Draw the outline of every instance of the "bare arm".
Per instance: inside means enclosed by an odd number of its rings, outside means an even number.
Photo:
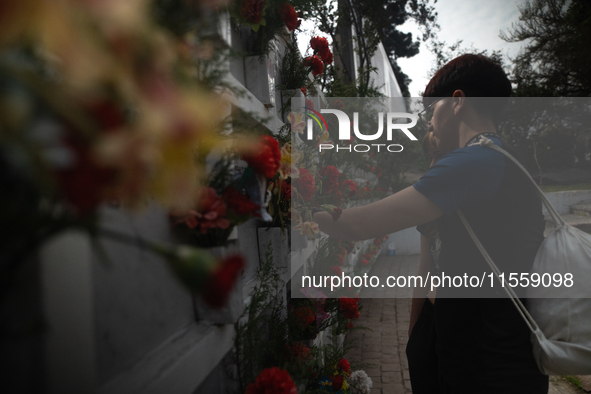
[[[425,299],[429,291],[428,284],[424,287],[415,287],[413,290],[413,298],[411,307],[411,311],[409,329],[408,333],[410,334],[421,313]],[[421,234],[420,247],[420,260],[417,275],[420,276],[426,281],[427,274],[432,271],[433,263],[431,254],[429,248],[429,241],[427,237]]]
[[[335,222],[327,212],[318,212],[314,214],[313,219],[318,224],[321,231],[333,237],[344,240],[355,241],[379,237],[434,220],[445,214],[438,206],[411,186],[399,192],[366,206],[355,207],[343,210],[340,218]]]

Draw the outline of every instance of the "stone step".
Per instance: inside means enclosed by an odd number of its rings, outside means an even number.
[[[574,226],[578,226],[587,224],[591,224],[591,216],[583,216],[575,214],[563,214],[565,215],[561,215],[562,219],[567,223]],[[553,223],[551,216],[546,216],[545,221],[550,224]]]
[[[579,204],[571,206],[571,212],[576,215],[583,216],[591,216],[591,204]]]
[[[568,224],[575,227],[579,228],[584,231],[589,232],[591,228],[591,216],[584,216],[573,214],[564,214],[566,215],[561,215],[562,219]],[[550,216],[546,216],[545,219],[546,223],[545,234],[546,236],[550,230],[553,226],[553,222]]]

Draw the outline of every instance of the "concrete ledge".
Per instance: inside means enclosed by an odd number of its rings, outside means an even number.
[[[233,338],[235,333],[233,325],[215,326],[207,324],[192,325],[181,331],[163,343],[156,349],[148,354],[131,368],[115,377],[98,389],[97,394],[123,394],[140,393],[144,394],[177,393],[192,393],[218,364],[233,345]]]
[[[576,190],[572,191],[550,192],[545,193],[548,200],[561,215],[563,215],[571,213],[571,206],[576,204],[587,203],[591,202],[591,190]],[[543,213],[545,216],[549,215],[545,207],[543,209]]]

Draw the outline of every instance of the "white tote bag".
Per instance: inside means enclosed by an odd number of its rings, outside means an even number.
[[[525,307],[505,280],[504,288],[532,332],[532,340],[534,357],[541,372],[548,375],[591,375],[591,235],[565,223],[523,166],[507,152],[493,143],[490,139],[482,138],[477,144],[496,150],[510,159],[525,173],[535,186],[555,225],[540,246],[529,275],[536,274],[543,279],[537,287],[531,286],[527,288],[528,308]],[[499,281],[500,272],[474,233],[460,210],[458,215]],[[572,275],[572,285],[567,287],[571,282],[564,283],[566,273]]]

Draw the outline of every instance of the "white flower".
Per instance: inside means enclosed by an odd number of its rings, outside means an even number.
[[[370,377],[366,373],[366,372],[362,370],[358,370],[351,373],[349,380],[352,385],[358,389],[360,393],[365,394],[369,394],[373,383]]]

